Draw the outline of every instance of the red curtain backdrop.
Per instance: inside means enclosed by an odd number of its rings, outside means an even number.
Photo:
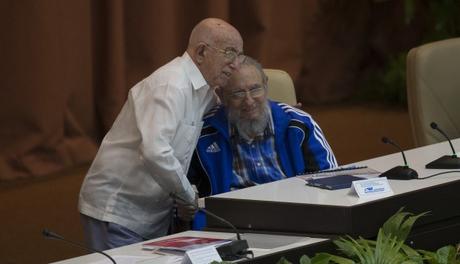
[[[253,0],[190,1],[186,0],[126,0],[5,0],[0,2],[0,50],[1,54],[0,73],[1,100],[0,105],[0,181],[46,175],[78,164],[90,162],[96,153],[98,144],[111,125],[125,101],[128,89],[159,67],[185,51],[190,31],[197,22],[206,17],[218,17],[226,20],[239,29],[245,42],[245,52],[261,61],[265,68],[278,68],[288,71],[295,81],[298,99],[304,103],[334,102],[350,96],[365,61],[378,61],[387,49],[397,48],[388,36],[399,35],[403,41],[410,33],[400,30],[401,21],[393,18],[401,15],[401,1],[382,1],[310,0]]]

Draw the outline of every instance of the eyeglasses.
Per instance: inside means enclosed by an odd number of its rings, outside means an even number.
[[[257,98],[262,96],[264,94],[265,90],[265,88],[263,87],[255,87],[257,88],[253,88],[247,91],[240,91],[234,92],[230,94],[232,99],[237,100],[242,100],[247,97],[245,96],[248,94],[253,98]]]
[[[242,52],[238,52],[234,50],[230,49],[222,49],[215,47],[212,46],[206,43],[205,44],[206,46],[215,50],[223,54],[225,58],[229,60],[230,61],[238,63],[238,64],[243,63],[246,57]]]

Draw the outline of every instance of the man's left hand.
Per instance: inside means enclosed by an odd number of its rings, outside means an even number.
[[[186,221],[191,221],[197,211],[197,207],[195,205],[185,204],[182,202],[178,200],[176,200],[177,210],[177,215],[181,220]]]

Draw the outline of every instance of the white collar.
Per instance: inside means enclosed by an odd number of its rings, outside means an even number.
[[[184,52],[183,56],[182,56],[184,68],[185,68],[186,73],[191,81],[193,88],[196,90],[206,86],[209,88],[209,86],[204,78],[202,74],[196,65],[187,52]]]

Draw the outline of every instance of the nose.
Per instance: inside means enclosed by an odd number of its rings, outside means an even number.
[[[240,65],[239,61],[238,63],[236,59],[232,61],[229,65],[229,67],[233,70],[235,70],[239,68]]]
[[[253,104],[254,103],[254,99],[250,93],[251,92],[247,91],[245,96],[244,99],[244,103],[249,106]]]
[[[233,70],[238,69],[243,62],[244,61],[244,57],[242,60],[242,56],[244,55],[239,55],[233,59],[230,63],[229,65]]]

